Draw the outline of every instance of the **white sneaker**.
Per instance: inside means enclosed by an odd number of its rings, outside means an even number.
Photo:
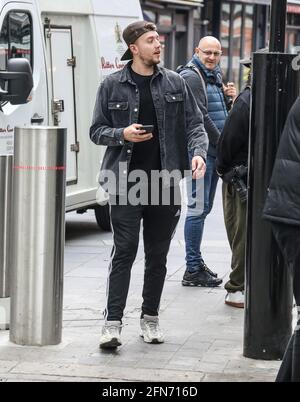
[[[235,292],[228,292],[225,298],[225,304],[229,305],[230,306],[238,308],[244,308],[245,298],[244,291],[239,291]]]
[[[144,315],[144,317],[140,320],[141,332],[140,336],[144,338],[144,342],[149,343],[157,344],[165,342],[164,341],[164,336],[162,332],[159,327],[159,320],[158,316],[154,316]]]
[[[107,321],[103,327],[102,330],[102,334],[100,340],[100,348],[115,348],[122,345],[120,337],[121,331],[122,326],[120,321]]]

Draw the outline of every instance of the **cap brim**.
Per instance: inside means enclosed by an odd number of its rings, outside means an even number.
[[[241,61],[240,59],[240,64],[241,64],[247,67],[250,67],[252,63],[251,59],[242,59]]]
[[[121,58],[121,61],[130,60],[133,58],[132,54],[129,48],[127,50]]]

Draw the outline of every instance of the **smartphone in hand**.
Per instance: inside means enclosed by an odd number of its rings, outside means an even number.
[[[154,125],[144,125],[138,129],[143,130],[144,130],[147,132],[143,134],[150,133],[152,133],[154,129]]]

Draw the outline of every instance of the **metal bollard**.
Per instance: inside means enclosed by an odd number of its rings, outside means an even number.
[[[9,282],[9,250],[10,244],[9,239],[10,237],[9,228],[11,205],[12,179],[12,161],[13,157],[8,155],[0,156],[0,330],[5,330],[9,329],[10,307],[10,302],[9,295],[10,297]]]
[[[248,185],[249,189],[247,221],[246,256],[246,294],[244,340],[244,356],[249,358],[267,360],[277,360],[282,358],[292,332],[292,316],[293,296],[291,278],[279,248],[273,236],[270,223],[262,219],[262,212],[278,146],[286,118],[290,109],[298,95],[300,86],[300,74],[292,69],[292,61],[295,55],[271,52],[269,53],[254,53],[253,61],[252,105],[250,142],[249,175]]]
[[[12,245],[11,266],[12,270],[11,281],[11,309],[10,340],[18,345],[39,346],[60,344],[62,332],[63,278],[65,226],[66,136],[66,129],[50,127],[15,128],[14,162],[13,169],[13,196]]]

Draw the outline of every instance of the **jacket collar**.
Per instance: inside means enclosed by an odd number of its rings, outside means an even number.
[[[120,74],[119,82],[122,83],[128,82],[134,85],[136,85],[133,81],[131,76],[130,69],[130,68],[132,64],[132,60],[128,62],[121,71],[121,76]],[[153,79],[157,77],[158,75],[162,75],[162,68],[156,65],[155,64],[154,69]]]
[[[212,70],[207,69],[204,64],[200,61],[196,54],[193,55],[192,61],[197,67],[203,71],[207,78],[207,81],[211,84],[216,85],[222,87],[222,75],[220,66],[218,65]]]

